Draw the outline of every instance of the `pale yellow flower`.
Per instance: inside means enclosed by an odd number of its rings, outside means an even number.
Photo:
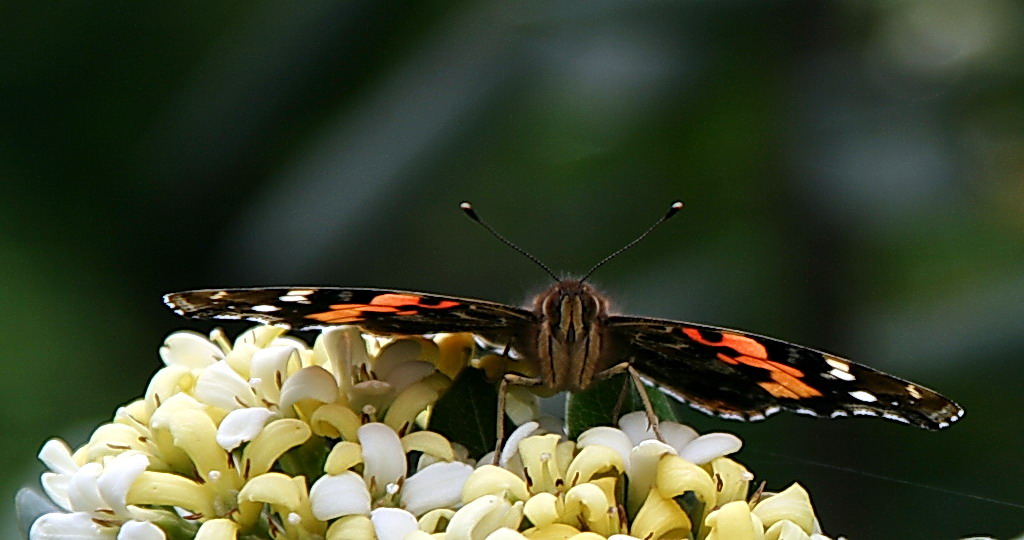
[[[444,438],[414,429],[416,421],[452,382],[437,366],[465,365],[464,338],[444,336],[435,341],[421,338],[390,340],[366,337],[350,327],[323,332],[312,348],[276,327],[258,326],[240,335],[232,344],[217,330],[208,339],[191,331],[169,335],[160,352],[166,366],[154,375],[144,398],[119,409],[113,422],[96,429],[88,443],[73,453],[60,441],[50,441],[40,456],[50,469],[41,480],[50,498],[66,512],[46,514],[33,524],[32,539],[63,538],[73,534],[88,537],[164,538],[164,529],[190,530],[204,538],[229,538],[269,527],[280,538],[306,538],[327,536],[333,518],[357,513],[369,517],[372,525],[395,532],[393,514],[375,509],[401,504],[420,514],[439,507],[460,504],[461,482],[471,471],[470,465],[454,463],[456,453]],[[349,509],[325,511],[321,493],[336,493],[350,475],[355,475],[367,501],[360,505],[359,490],[347,490]],[[325,471],[308,470],[301,459],[319,453],[327,457]],[[420,468],[406,471],[406,453],[421,453]],[[324,482],[310,491],[305,479],[308,474]],[[432,482],[451,483],[447,491],[428,488]],[[355,458],[350,445],[371,450]],[[327,439],[344,439],[328,452]]]
[[[60,511],[41,516],[32,526],[31,539],[94,538],[149,540],[182,537],[217,540],[258,537],[281,539],[374,540],[562,540],[715,539],[822,540],[808,494],[796,484],[751,506],[746,500],[753,475],[728,455],[740,450],[741,440],[727,433],[702,434],[675,422],[661,422],[662,441],[656,438],[642,412],[624,415],[618,428],[595,427],[568,441],[561,420],[539,416],[535,398],[526,388],[513,388],[506,404],[518,428],[510,433],[495,466],[490,454],[472,461],[464,448],[427,428],[433,406],[463,367],[473,363],[499,374],[509,361],[491,356],[472,363],[473,337],[465,335],[387,339],[363,335],[351,327],[322,332],[312,347],[274,327],[260,326],[243,333],[232,343],[218,330],[208,338],[190,331],[169,335],[160,353],[166,365],[153,376],[144,397],[119,409],[111,422],[96,429],[86,444],[74,451],[58,439],[45,444],[39,456],[49,470],[41,477],[44,490]]]

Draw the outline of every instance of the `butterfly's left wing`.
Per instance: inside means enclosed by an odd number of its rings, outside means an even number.
[[[181,316],[202,319],[244,319],[301,330],[317,329],[340,325],[355,325],[371,333],[413,335],[446,332],[472,332],[486,337],[506,335],[533,322],[534,315],[526,310],[494,302],[417,292],[386,289],[318,287],[267,287],[242,289],[207,289],[171,293],[164,296],[164,303]]]
[[[706,413],[740,420],[759,420],[781,409],[820,417],[877,416],[933,430],[945,428],[963,416],[963,409],[952,401],[927,388],[823,352],[763,336],[693,323],[630,317],[611,317],[607,326],[620,343],[629,343],[631,365],[648,381],[658,386],[664,392]]]

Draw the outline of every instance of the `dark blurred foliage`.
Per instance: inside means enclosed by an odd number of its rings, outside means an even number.
[[[750,426],[693,415],[698,428],[734,430],[748,441],[741,459],[774,489],[798,479],[810,489],[827,533],[860,539],[946,538],[986,531],[1004,537],[1024,529],[1024,510],[921,485],[1024,504],[1024,467],[1021,463],[1024,285],[1024,7],[1011,0],[870,2],[365,2],[7,3],[0,7],[0,299],[6,388],[0,395],[3,463],[22,473],[5,475],[4,493],[37,480],[36,450],[51,435],[78,443],[120,404],[142,395],[165,333],[195,324],[175,318],[158,302],[161,292],[195,287],[300,284],[393,286],[518,302],[549,283],[543,273],[462,217],[455,205],[468,198],[492,224],[556,269],[579,273],[641,231],[676,197],[687,201],[686,211],[635,249],[607,265],[594,278],[625,312],[700,321],[747,329],[830,350],[938,389],[965,405],[967,417],[947,432],[932,433],[878,420],[824,421],[784,415]]]

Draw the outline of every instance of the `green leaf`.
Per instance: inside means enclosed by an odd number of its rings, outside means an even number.
[[[634,386],[625,373],[594,383],[585,391],[573,393],[568,396],[566,408],[566,422],[570,438],[575,439],[582,432],[592,427],[604,425],[615,425],[614,408],[624,384],[629,384],[628,392],[619,416],[630,412],[644,409],[643,404]],[[656,415],[660,420],[678,421],[676,402],[652,386],[645,385],[646,392]]]
[[[460,443],[468,449],[471,456],[478,457],[494,449],[496,444],[496,421],[498,401],[496,385],[486,378],[482,370],[466,367],[459,375],[448,390],[436,404],[432,413],[429,428],[443,435],[451,441]],[[506,437],[515,427],[506,417],[505,424]]]
[[[674,502],[686,513],[694,527],[698,538],[704,523],[702,519],[706,505],[706,502],[698,498],[695,491],[687,491],[682,494],[673,498]]]
[[[278,462],[279,467],[290,476],[306,476],[307,485],[311,485],[324,474],[323,470],[329,451],[322,437],[310,437],[306,442],[291,449],[281,456]]]

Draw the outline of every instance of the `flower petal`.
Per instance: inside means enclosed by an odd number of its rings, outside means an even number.
[[[282,387],[289,372],[289,363],[297,351],[292,346],[276,346],[258,350],[253,353],[250,363],[250,385],[257,389],[264,399],[271,402],[280,402]]]
[[[519,451],[519,442],[533,434],[539,426],[539,423],[530,421],[521,425],[512,432],[508,437],[502,450],[499,463],[504,467],[513,458],[511,457]]]
[[[319,478],[311,487],[309,495],[313,515],[318,519],[324,521],[347,515],[358,514],[366,515],[370,513],[371,507],[371,498],[363,479],[357,474],[350,471],[337,475],[326,475]]]
[[[384,418],[384,423],[399,433],[407,433],[419,414],[437,401],[440,396],[441,392],[425,381],[420,381],[407,386],[395,396]]]
[[[515,530],[505,527],[496,530],[486,536],[485,540],[527,540],[527,537]]]
[[[262,405],[246,380],[241,377],[227,362],[217,362],[204,370],[197,379],[194,390],[195,397],[203,403],[215,406],[228,411],[243,407],[253,407]]]
[[[68,475],[51,473],[42,473],[40,480],[41,486],[48,497],[58,506],[63,509],[68,511],[73,510],[68,496],[68,491],[72,476]]]
[[[339,385],[343,393],[348,393],[352,383],[351,374],[356,373],[351,367],[370,363],[369,355],[367,351],[367,344],[358,328],[350,326],[334,327],[324,330],[317,339],[314,345],[314,353],[320,353],[326,357],[334,373],[339,374]]]
[[[337,381],[330,372],[319,366],[310,366],[302,369],[292,375],[285,381],[281,391],[280,409],[290,415],[292,406],[301,400],[309,399],[323,403],[331,403],[337,399],[339,389]]]
[[[248,481],[239,492],[237,498],[240,503],[251,503],[268,504],[282,509],[293,510],[300,506],[304,493],[300,492],[298,487],[289,476],[281,473],[272,472],[262,474]]]
[[[157,526],[149,522],[132,520],[122,524],[117,536],[117,540],[165,540],[167,535]]]
[[[360,418],[351,408],[335,403],[327,403],[317,408],[310,418],[309,422],[315,435],[331,438],[341,438],[345,440],[352,441],[357,438],[357,431],[361,424]]]
[[[462,501],[467,503],[485,495],[495,495],[512,500],[526,500],[530,498],[527,485],[520,477],[505,469],[489,464],[477,468],[465,481],[462,492]]]
[[[685,446],[679,453],[680,457],[698,465],[706,464],[716,458],[733,453],[741,449],[743,441],[734,435],[727,433],[716,432],[702,435]]]
[[[689,426],[670,421],[660,422],[659,426],[665,443],[670,445],[679,452],[685,447],[699,437],[698,431]]]
[[[561,436],[553,434],[529,436],[518,443],[519,453],[528,477],[532,480],[531,490],[535,493],[546,491],[553,492],[561,483],[562,479],[557,458],[557,447]]]
[[[239,527],[232,519],[218,518],[204,522],[196,533],[195,540],[236,540]]]
[[[454,510],[445,508],[432,510],[426,513],[418,519],[418,522],[420,530],[429,533],[443,533],[455,512]]]
[[[503,527],[517,529],[522,519],[522,502],[511,504],[502,498],[492,495],[486,495],[470,502],[455,513],[446,531],[446,540],[481,540],[494,531]]]
[[[71,478],[67,492],[72,510],[94,513],[99,509],[106,509],[106,503],[102,498],[96,485],[103,468],[99,463],[85,463]]]
[[[692,530],[692,524],[686,513],[670,498],[666,498],[656,489],[652,489],[633,520],[629,531],[631,535],[641,538],[688,538]]]
[[[40,450],[38,457],[47,467],[52,472],[63,474],[72,474],[77,471],[79,467],[73,460],[71,450],[67,443],[60,439],[49,439]]]
[[[32,525],[29,536],[31,540],[72,540],[115,539],[117,535],[117,529],[105,527],[101,527],[92,520],[92,516],[83,512],[75,512],[71,513],[53,513],[45,514],[36,520]]]
[[[758,518],[750,512],[748,504],[743,501],[733,501],[710,513],[705,520],[705,524],[711,529],[705,540],[764,540],[763,526]]]
[[[103,471],[97,481],[97,486],[101,495],[116,515],[123,516],[128,513],[126,497],[131,486],[138,477],[149,465],[149,458],[141,453],[127,452],[110,459],[106,464]]]
[[[810,540],[810,536],[798,525],[788,520],[781,520],[773,524],[765,531],[764,540]]]
[[[176,506],[202,516],[216,515],[206,488],[192,480],[176,474],[151,471],[144,471],[132,485],[126,497],[127,503],[135,505],[153,505]]]
[[[264,348],[277,338],[285,333],[287,329],[283,327],[263,324],[251,327],[236,338],[234,344],[234,349],[244,348],[246,346],[254,346],[258,348]]]
[[[783,491],[777,494],[763,499],[754,507],[753,512],[769,527],[782,520],[788,520],[796,524],[807,534],[814,532],[814,515],[809,496],[804,488],[795,482]]]
[[[406,458],[401,442],[396,432],[384,424],[380,423],[371,423],[360,427],[358,431],[358,438],[363,450],[364,468],[363,475],[367,485],[372,486],[374,497],[380,497],[384,492],[388,484],[393,484],[406,475]]]
[[[368,515],[348,515],[335,520],[328,529],[326,535],[326,540],[334,540],[373,539],[375,535],[374,527]]]
[[[619,420],[619,427],[630,439],[634,445],[646,440],[656,439],[655,433],[651,427],[644,411],[635,411],[623,415]]]
[[[547,525],[532,528],[527,530],[524,535],[531,540],[564,540],[571,538],[580,533],[578,529],[570,525],[563,523],[552,523]]]
[[[625,468],[621,455],[614,449],[601,445],[591,445],[581,450],[571,462],[566,472],[566,477],[570,486],[589,482],[594,476],[614,470],[616,474],[623,472]]]
[[[669,498],[680,496],[689,491],[694,492],[699,499],[705,503],[706,508],[710,509],[717,504],[717,493],[715,489],[715,484],[710,475],[703,469],[694,464],[674,455],[664,455],[658,463],[656,488],[664,497]]]
[[[744,466],[728,458],[722,457],[714,460],[710,463],[712,475],[716,482],[716,488],[718,492],[716,501],[718,505],[737,500],[745,500],[749,490],[749,483],[755,477]]]
[[[455,459],[454,451],[451,442],[443,436],[437,433],[429,431],[418,431],[406,435],[401,438],[403,451],[407,453],[415,451],[446,461],[450,461]]]
[[[187,409],[176,412],[170,419],[170,432],[173,438],[173,444],[185,452],[191,460],[193,465],[205,481],[211,480],[211,474],[216,475],[227,471],[228,467],[227,454],[216,442],[217,429],[212,419],[204,412],[197,410]]]
[[[613,501],[609,501],[604,491],[596,485],[591,483],[584,483],[572,487],[565,495],[565,517],[574,522],[581,524],[581,528],[598,533],[603,537],[618,531],[619,519],[616,509],[616,505]]]
[[[400,391],[409,385],[419,381],[434,373],[436,369],[434,365],[430,363],[418,361],[404,361],[393,368],[386,377],[380,377],[390,384],[396,391]],[[379,359],[374,365],[376,369],[379,364]]]
[[[217,428],[216,441],[221,448],[227,451],[231,451],[238,447],[244,442],[251,441],[263,428],[269,419],[276,414],[265,407],[251,407],[249,408],[236,409],[228,413]]]
[[[423,339],[399,338],[390,341],[381,348],[373,362],[373,371],[377,378],[391,383],[392,371],[403,365],[418,361],[425,344]],[[429,368],[427,374],[435,369],[432,365],[428,364]],[[432,342],[428,343],[436,349]],[[413,380],[405,380],[406,384]],[[404,379],[400,376],[396,380]]]
[[[158,353],[166,366],[180,366],[190,369],[196,369],[205,368],[224,358],[223,352],[205,336],[193,331],[184,330],[173,333],[166,338]]]
[[[565,511],[562,499],[550,493],[540,493],[529,498],[525,503],[524,508],[524,515],[537,527],[542,527],[554,523],[562,518]]]
[[[648,493],[654,485],[657,478],[657,469],[662,456],[676,453],[673,448],[656,440],[648,440],[642,442],[630,451],[629,464],[627,475],[629,479],[627,500],[627,509],[630,515],[635,515],[646,498]]]
[[[401,488],[401,500],[405,509],[412,514],[418,516],[423,514],[432,509],[455,506],[460,500],[465,482],[474,471],[470,465],[459,462],[440,462],[428,466],[409,477]]]
[[[361,444],[348,441],[340,441],[331,449],[324,466],[324,470],[327,474],[338,475],[362,463],[363,461]]]
[[[305,442],[311,435],[311,430],[305,422],[295,419],[285,418],[275,420],[266,425],[263,429],[243,450],[243,473],[246,477],[250,478],[269,471],[277,460],[288,450]]]
[[[403,540],[407,534],[419,530],[416,518],[409,512],[405,510],[397,508],[385,508],[374,509],[370,514],[370,518],[373,525],[377,540]]]
[[[606,426],[599,426],[587,430],[580,434],[577,440],[577,445],[580,449],[592,445],[599,445],[613,449],[620,454],[623,463],[628,465],[631,451],[634,445],[628,436],[622,430]]]

